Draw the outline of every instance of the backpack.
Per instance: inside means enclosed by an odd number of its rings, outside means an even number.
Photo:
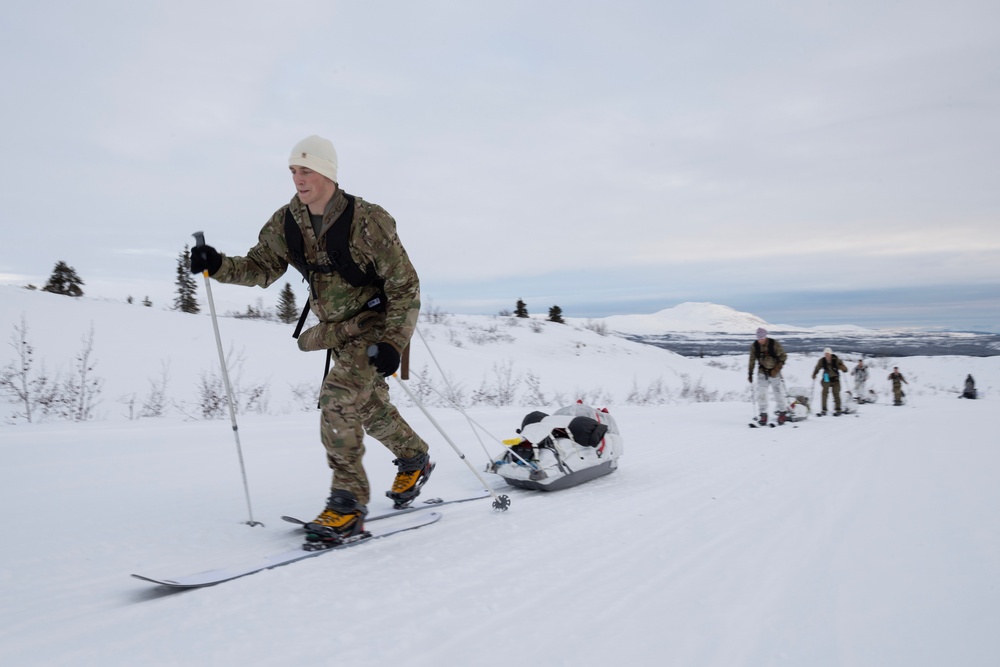
[[[377,275],[374,265],[370,262],[363,270],[355,261],[350,251],[350,239],[355,207],[355,197],[344,192],[348,205],[330,228],[325,235],[327,255],[330,261],[330,265],[321,265],[309,264],[306,259],[303,235],[291,212],[290,207],[285,209],[284,222],[284,233],[289,255],[289,263],[299,271],[308,284],[310,272],[331,273],[338,273],[347,283],[356,288],[374,285],[378,287],[378,293],[366,303],[365,309],[384,313],[387,308],[387,298],[383,288],[384,280]],[[310,309],[310,305],[308,297],[292,337],[298,339]],[[329,366],[329,353],[327,362]]]
[[[768,357],[777,358],[775,352],[774,339],[768,338],[767,341],[767,355],[762,354],[762,347],[758,341],[754,341],[754,350],[756,359],[761,360],[766,356]]]
[[[303,276],[308,283],[310,272],[331,273],[339,273],[341,277],[353,287],[362,287],[370,285],[377,285],[381,288],[382,281],[376,274],[374,265],[370,263],[363,270],[353,259],[349,245],[355,205],[355,197],[344,193],[349,204],[325,234],[327,254],[331,265],[319,265],[309,264],[306,260],[304,241],[301,231],[292,214],[290,208],[286,208],[284,219],[284,231],[289,254],[289,261]]]

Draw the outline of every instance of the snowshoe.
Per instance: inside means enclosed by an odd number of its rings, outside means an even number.
[[[410,505],[418,496],[422,487],[428,479],[436,464],[431,462],[428,454],[424,453],[413,457],[396,459],[392,462],[397,465],[398,471],[390,491],[386,491],[386,496],[394,501],[394,509],[402,509]]]

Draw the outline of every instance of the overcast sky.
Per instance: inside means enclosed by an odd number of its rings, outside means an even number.
[[[415,2],[255,1],[83,2],[5,2],[0,10],[0,52],[3,62],[0,184],[6,241],[0,248],[0,282],[43,284],[57,260],[67,261],[85,279],[87,296],[151,298],[159,308],[172,302],[177,255],[199,229],[223,253],[242,254],[255,243],[260,226],[295,193],[286,166],[291,145],[314,132],[332,140],[339,153],[341,187],[389,210],[422,280],[424,300],[452,312],[494,313],[523,298],[534,313],[558,303],[570,317],[652,312],[686,301],[711,301],[753,312],[772,322],[1000,329],[1000,4],[994,0],[650,2]],[[275,302],[282,283],[267,291],[217,286],[221,309]],[[303,297],[305,289],[292,271],[286,277]]]

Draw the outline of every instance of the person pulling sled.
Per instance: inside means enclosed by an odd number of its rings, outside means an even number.
[[[307,527],[307,548],[324,548],[364,534],[364,521],[370,496],[369,482],[362,463],[365,431],[393,452],[398,473],[387,496],[400,508],[412,503],[434,468],[428,453],[428,445],[414,432],[391,403],[385,378],[398,370],[401,354],[415,329],[420,306],[419,279],[397,235],[395,221],[383,208],[343,192],[337,178],[338,160],[332,142],[314,135],[300,141],[293,149],[287,163],[296,192],[290,202],[277,210],[260,231],[258,243],[242,257],[223,255],[207,244],[191,249],[191,273],[205,273],[221,283],[266,287],[280,279],[291,264],[309,285],[310,297],[295,334],[302,351],[326,350],[333,365],[325,376],[320,394],[321,438],[332,473],[331,491],[323,510]],[[298,335],[309,309],[320,322]]]
[[[757,383],[755,392],[758,414],[755,423],[762,426],[768,424],[768,388],[773,392],[777,423],[782,424],[788,420],[788,398],[781,371],[788,358],[780,342],[769,337],[766,329],[758,328],[756,332],[756,340],[751,344],[748,374],[748,382],[753,383],[755,366],[757,370]]]

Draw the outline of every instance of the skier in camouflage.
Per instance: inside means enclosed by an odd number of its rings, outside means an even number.
[[[758,368],[756,397],[758,405],[759,416],[755,421],[761,425],[767,424],[768,390],[773,392],[778,425],[788,420],[788,399],[781,371],[787,360],[787,355],[780,342],[768,336],[767,330],[759,327],[756,331],[756,340],[750,347],[748,381],[753,383],[755,364]]]
[[[840,372],[848,372],[847,368],[831,348],[826,347],[823,355],[817,363],[812,374],[813,381],[821,371],[823,372],[822,383],[822,392],[821,396],[822,408],[820,415],[826,415],[828,406],[828,395],[832,391],[834,399],[834,416],[839,416],[843,414],[840,391]]]
[[[222,255],[210,246],[196,246],[191,252],[191,272],[204,272],[223,283],[265,287],[280,279],[290,264],[302,273],[310,288],[309,307],[320,323],[302,333],[297,342],[303,351],[329,350],[334,364],[321,386],[321,438],[333,476],[326,508],[306,528],[313,539],[337,541],[361,533],[370,497],[369,481],[362,464],[364,432],[376,438],[396,456],[397,476],[388,495],[399,508],[412,503],[433,469],[426,444],[409,426],[390,402],[385,378],[398,370],[401,355],[415,328],[420,306],[419,279],[398,237],[394,219],[381,207],[345,193],[338,185],[336,153],[331,141],[312,135],[295,145],[288,162],[296,192],[290,203],[277,210],[260,231],[258,242],[244,257]]]
[[[898,367],[894,367],[892,372],[887,378],[892,382],[892,386],[894,398],[894,406],[899,406],[903,405],[902,399],[905,397],[905,393],[902,388],[903,383],[908,384],[908,382],[901,373]]]

